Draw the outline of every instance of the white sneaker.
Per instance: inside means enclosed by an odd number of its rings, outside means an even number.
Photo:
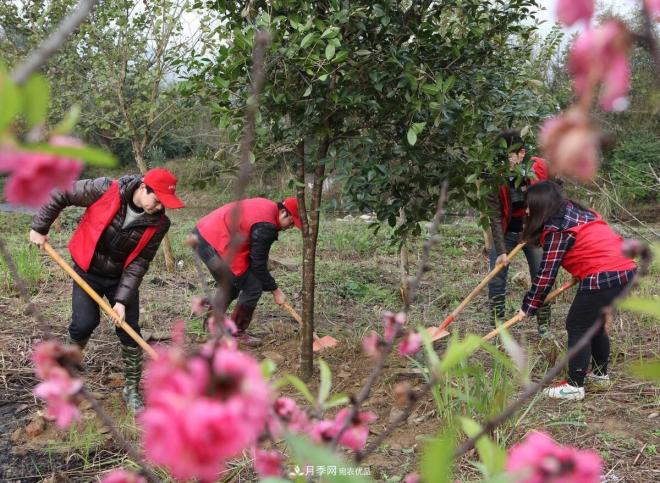
[[[602,388],[608,388],[611,386],[612,382],[610,378],[609,374],[601,375],[594,374],[593,372],[588,372],[586,375],[585,382],[592,385]]]
[[[571,400],[582,400],[585,396],[585,391],[583,387],[578,387],[570,385],[567,381],[563,381],[555,385],[543,390],[543,394],[549,398]]]

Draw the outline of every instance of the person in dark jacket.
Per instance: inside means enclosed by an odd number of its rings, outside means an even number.
[[[500,132],[496,142],[503,151],[510,173],[507,179],[507,184],[501,186],[487,198],[489,223],[491,229],[493,245],[490,252],[489,260],[491,271],[499,263],[504,263],[504,267],[488,284],[488,294],[490,309],[490,321],[493,326],[505,319],[506,291],[509,261],[507,255],[521,240],[525,216],[527,188],[535,183],[547,179],[547,164],[542,158],[531,157],[531,167],[525,164],[526,152],[520,132],[513,130]],[[542,251],[537,247],[525,245],[523,251],[528,264],[530,276],[533,279],[539,267]],[[538,333],[542,337],[549,334],[549,324],[551,316],[550,307],[546,306],[537,311]]]
[[[610,305],[632,279],[636,270],[636,262],[622,254],[623,239],[597,214],[564,197],[559,186],[550,180],[531,186],[528,192],[528,220],[523,235],[527,243],[543,247],[543,256],[539,271],[534,278],[532,286],[523,299],[520,315],[526,317],[536,313],[552,287],[561,266],[580,281],[576,295],[570,307],[566,320],[566,328],[568,335],[568,348],[572,348],[598,319],[603,308]],[[543,391],[550,398],[573,400],[583,399],[585,395],[584,385],[585,381],[601,386],[609,386],[608,364],[610,345],[608,334],[603,324],[588,345],[569,361],[568,379]],[[591,362],[592,372],[586,372]]]
[[[164,210],[182,208],[185,204],[175,196],[176,177],[161,167],[147,172],[144,176],[125,176],[115,180],[106,177],[76,181],[69,191],[54,190],[49,201],[33,217],[29,241],[41,246],[47,241],[49,229],[62,210],[68,206],[87,207],[69,243],[69,250],[74,262],[74,270],[101,296],[106,297],[119,317],[124,320],[139,334],[139,286],[171,224]],[[74,281],[72,296],[72,319],[69,329],[70,341],[84,349],[101,318],[98,304]],[[123,396],[129,409],[135,411],[142,407],[139,385],[142,372],[143,349],[118,326],[116,331],[120,340],[125,372],[125,384]]]
[[[268,258],[272,243],[278,239],[279,232],[295,226],[301,229],[297,198],[288,198],[279,203],[263,198],[252,198],[237,202],[226,204],[199,220],[193,232],[197,239],[197,249],[199,255],[220,287],[223,283],[223,265],[227,263],[231,272],[229,284],[232,289],[228,295],[227,306],[221,308],[223,313],[234,299],[239,298],[231,316],[239,331],[235,335],[238,341],[248,346],[259,346],[261,340],[247,333],[247,329],[252,320],[255,309],[263,291],[271,292],[276,303],[280,305],[285,303],[286,297],[268,270]],[[236,247],[231,249],[233,216],[237,216]]]

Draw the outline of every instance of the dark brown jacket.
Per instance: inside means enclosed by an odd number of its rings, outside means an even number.
[[[103,233],[97,245],[90,267],[89,272],[109,278],[118,278],[118,284],[115,296],[116,301],[125,304],[137,294],[141,281],[156,253],[160,243],[170,227],[170,221],[162,212],[150,215],[146,214],[124,229],[121,228],[125,218],[127,205],[141,182],[142,176],[125,176],[118,179],[121,201],[120,208]],[[105,177],[76,181],[70,191],[54,190],[48,203],[42,206],[32,221],[32,229],[44,235],[48,233],[51,225],[63,209],[68,206],[88,207],[100,198],[110,186],[112,179]],[[136,247],[147,226],[160,226],[155,234],[132,262],[124,268],[124,264],[129,255]]]

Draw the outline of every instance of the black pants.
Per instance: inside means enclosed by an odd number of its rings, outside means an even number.
[[[568,335],[568,348],[573,347],[587,330],[597,321],[603,308],[609,305],[619,293],[623,290],[623,286],[591,291],[578,291],[569,310],[566,321],[566,328]],[[606,375],[610,351],[610,343],[609,338],[603,326],[586,346],[569,361],[568,382],[575,386],[583,387],[585,378],[590,362],[592,363],[592,369],[595,374]]]
[[[100,322],[100,306],[74,281],[72,295],[72,320],[68,330],[72,340],[81,340],[89,337]],[[94,274],[86,273],[76,265],[74,269],[101,297],[105,296],[112,307],[115,303],[114,296],[119,282],[119,278],[107,278]],[[140,334],[139,322],[139,295],[136,294],[135,298],[126,304],[125,319],[130,327]],[[122,344],[133,347],[139,346],[124,330],[117,327],[116,332]]]
[[[249,268],[246,272],[239,276],[231,275],[230,286],[230,292],[228,295],[227,306],[237,298],[239,304],[249,307],[256,306],[263,292],[262,283]],[[224,285],[222,267],[222,259],[215,249],[204,239],[196,228],[192,232],[198,239],[197,249],[198,255],[207,267],[220,288]],[[224,306],[224,311],[228,308]]]

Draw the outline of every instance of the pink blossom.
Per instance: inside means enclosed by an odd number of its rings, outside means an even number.
[[[72,378],[68,372],[62,367],[50,369],[47,377],[44,381],[36,386],[33,392],[38,397],[45,400],[47,404],[46,416],[55,420],[57,425],[61,428],[66,428],[75,420],[79,420],[80,414],[77,405],[77,401],[76,395],[82,387],[82,381],[76,378]]]
[[[630,88],[630,70],[628,57],[631,47],[630,36],[624,24],[620,21],[612,20],[604,23],[597,28],[587,30],[578,37],[571,48],[568,64],[568,69],[574,80],[574,88],[578,96],[590,99],[598,85],[602,83],[602,87],[600,95],[600,104],[603,109],[608,111],[625,109],[627,105],[626,97]]]
[[[114,470],[106,475],[101,481],[101,483],[146,483],[146,479],[143,477],[132,472],[121,469],[117,470]]]
[[[372,412],[359,412],[351,422],[348,428],[339,439],[339,443],[355,451],[361,450],[366,443],[369,434],[369,430],[367,424],[377,420],[377,415]],[[344,408],[337,413],[332,431],[333,438],[344,425],[351,412],[351,408]]]
[[[283,475],[283,464],[285,457],[281,452],[274,450],[269,451],[261,450],[255,450],[254,455],[254,468],[259,477],[263,478],[270,477],[278,477]]]
[[[406,323],[406,315],[403,311],[396,314],[387,311],[383,314],[384,332],[384,338],[385,342],[392,342],[396,336],[398,329]]]
[[[194,315],[200,316],[208,312],[212,307],[208,297],[194,296],[191,299],[191,310]]]
[[[0,172],[9,172],[10,176],[5,186],[5,196],[8,202],[27,206],[38,207],[48,200],[52,189],[56,188],[67,190],[78,177],[82,169],[82,165],[80,161],[48,153],[28,152],[4,148],[0,155]]]
[[[411,356],[415,354],[420,349],[422,342],[422,338],[420,334],[413,332],[409,332],[399,345],[399,354],[402,356]]]
[[[557,444],[545,433],[533,432],[521,443],[510,449],[506,466],[507,471],[513,474],[518,483],[542,483],[550,481],[558,483],[599,483],[602,470],[602,462],[598,454],[591,450],[582,450]]]
[[[360,412],[352,421],[339,439],[339,443],[355,451],[362,449],[366,443],[368,437],[369,431],[367,424],[378,418],[374,412]],[[338,412],[333,421],[327,419],[314,422],[308,429],[308,433],[313,441],[317,443],[329,443],[340,432],[351,412],[351,408],[344,408]]]
[[[656,22],[660,22],[660,0],[645,0],[646,7],[652,19],[656,21]]]
[[[544,123],[539,136],[540,146],[554,174],[564,176],[582,182],[588,182],[594,179],[600,165],[600,131],[592,125],[588,117],[578,109],[573,109],[556,117],[549,119]]]
[[[327,443],[331,441],[336,433],[335,428],[336,425],[334,420],[321,420],[313,423],[308,429],[308,433],[312,440],[317,443]]]
[[[588,24],[590,21],[594,11],[594,0],[558,0],[556,6],[556,14],[559,21],[566,26],[571,26],[577,22],[582,21]]]
[[[273,412],[276,417],[274,421],[272,417],[269,423],[269,429],[272,434],[277,437],[281,432],[281,426],[280,421],[286,424],[289,431],[300,432],[306,431],[309,426],[309,420],[305,412],[300,409],[294,400],[286,397],[280,397],[273,403]]]
[[[404,483],[421,483],[421,479],[417,473],[411,473],[406,476],[404,480]]]
[[[375,331],[371,331],[362,341],[362,346],[365,353],[370,357],[376,357],[380,352],[380,344],[381,340],[379,335]]]
[[[46,401],[46,416],[55,420],[57,425],[61,428],[66,428],[75,420],[79,420],[80,414],[77,405],[79,401],[77,394],[82,387],[82,380],[72,377],[67,367],[69,365],[76,366],[80,361],[81,355],[78,347],[64,346],[58,341],[44,341],[35,345],[32,355],[36,375],[43,381],[34,388],[33,393],[38,397]]]
[[[162,351],[158,360],[149,362],[145,378],[145,393],[146,407],[139,417],[146,455],[150,461],[167,467],[176,478],[184,480],[194,478],[212,482],[223,468],[224,462],[254,444],[264,428],[271,404],[269,388],[264,380],[258,363],[253,357],[236,349],[236,345],[220,341],[204,345],[199,355],[187,357],[180,346]]]

